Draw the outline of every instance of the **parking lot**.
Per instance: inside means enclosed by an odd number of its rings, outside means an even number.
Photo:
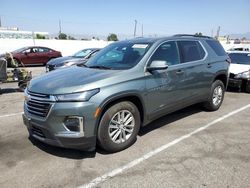
[[[93,152],[87,152],[58,148],[46,145],[28,137],[28,133],[22,121],[23,93],[17,91],[17,83],[5,83],[0,85],[4,92],[0,97],[0,187],[77,187],[81,186],[108,187],[250,187],[250,95],[246,93],[227,92],[222,107],[217,112],[210,112],[202,111],[199,105],[192,106],[163,117],[142,128],[135,144],[126,150],[111,155],[98,148]],[[45,67],[30,68],[35,76],[45,73]]]

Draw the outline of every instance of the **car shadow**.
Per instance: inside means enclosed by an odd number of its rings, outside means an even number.
[[[76,159],[95,158],[97,152],[98,153],[102,155],[108,155],[112,153],[107,152],[99,147],[98,145],[95,150],[96,151],[83,151],[71,149],[57,147],[46,144],[37,140],[32,137],[29,137],[29,139],[32,143],[34,145],[43,151],[49,154],[63,158]],[[183,109],[162,117],[154,121],[146,126],[141,128],[138,135],[141,136],[145,135],[152,131],[161,127],[166,126],[171,123],[193,114],[198,113],[202,111],[200,105],[198,104],[199,105],[194,105]]]
[[[164,126],[168,126],[170,123],[174,122],[191,115],[194,114],[198,113],[202,111],[203,111],[201,106],[200,104],[197,104],[190,106],[186,108],[174,112],[159,118],[160,119],[158,119],[143,127],[142,126],[138,134],[140,136],[141,136],[145,135],[154,130],[160,128]]]
[[[0,95],[2,94],[6,94],[20,92],[23,92],[18,89],[20,88],[3,88],[5,89],[0,89]]]
[[[47,153],[58,157],[65,158],[73,159],[77,159],[94,158],[96,155],[96,151],[83,151],[71,149],[66,148],[62,148],[54,146],[51,146],[47,144],[41,142],[30,136],[29,139],[33,145],[37,147],[41,150]]]

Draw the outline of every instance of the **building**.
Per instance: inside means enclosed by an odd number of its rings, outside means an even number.
[[[49,38],[49,33],[47,32],[39,32],[25,31],[21,31],[17,28],[10,28],[0,27],[0,38],[15,39],[31,39],[36,38],[37,35],[44,36],[45,38]]]

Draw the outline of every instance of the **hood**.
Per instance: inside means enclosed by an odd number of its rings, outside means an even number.
[[[80,58],[72,56],[68,56],[64,57],[61,57],[53,59],[52,59],[46,64],[50,65],[54,65],[63,63],[68,62],[76,62],[84,60],[84,58]]]
[[[230,68],[229,69],[230,73],[237,74],[250,70],[250,65],[242,64],[232,64],[234,63],[230,64]]]
[[[103,80],[106,79],[117,76],[121,71],[119,70],[109,70],[93,69],[82,67],[75,66],[65,69],[61,69],[54,71],[50,72],[39,77],[37,77],[31,80],[29,85],[28,86],[28,90],[34,92],[38,93],[51,94],[62,94],[78,92],[97,88],[102,87],[96,83],[98,83],[97,81]]]

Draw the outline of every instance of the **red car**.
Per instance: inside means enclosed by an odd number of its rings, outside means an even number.
[[[46,64],[50,59],[54,58],[61,57],[61,52],[45,47],[36,46],[33,46],[29,47],[25,47],[11,52],[13,56],[14,59],[18,65],[40,65],[38,64],[46,65]]]

